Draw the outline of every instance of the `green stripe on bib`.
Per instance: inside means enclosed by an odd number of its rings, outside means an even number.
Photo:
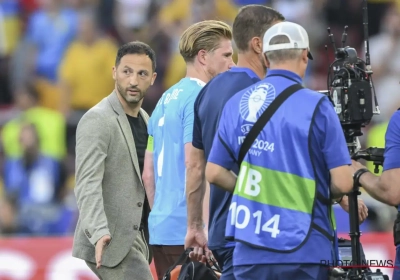
[[[311,214],[312,212],[316,188],[316,184],[315,180],[305,178],[292,174],[268,169],[250,164],[246,162],[242,162],[234,193],[244,198],[261,203],[269,205],[298,211]]]

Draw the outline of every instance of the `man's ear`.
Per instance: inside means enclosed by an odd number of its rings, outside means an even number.
[[[303,50],[302,55],[302,60],[304,63],[308,63],[308,59],[309,61],[308,56],[308,50]]]
[[[197,55],[197,60],[201,63],[199,64],[204,65],[206,64],[207,56],[207,52],[204,50],[200,50]]]
[[[157,74],[155,71],[152,76],[151,85],[153,85],[156,79],[157,75]]]
[[[250,42],[250,46],[253,51],[258,54],[262,54],[262,42],[261,38],[257,37],[253,37]]]
[[[270,63],[266,55],[266,53],[264,53],[263,56],[264,62],[266,67],[269,68],[270,68]]]
[[[116,81],[116,69],[115,65],[112,69],[112,72],[113,80]]]

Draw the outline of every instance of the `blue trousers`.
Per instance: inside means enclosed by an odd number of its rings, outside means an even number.
[[[235,280],[233,266],[233,262],[232,258],[234,249],[234,247],[229,247],[227,248],[223,248],[212,250],[212,252],[222,271],[222,274],[220,280]]]
[[[234,275],[236,280],[247,280],[251,279],[264,280],[325,280],[329,279],[329,267],[327,266],[316,265],[296,264],[279,265],[273,264],[270,265],[263,264],[259,265],[254,265],[234,266]]]
[[[400,245],[397,245],[396,248],[396,254],[395,265],[397,267],[393,269],[393,273],[392,280],[400,280]]]

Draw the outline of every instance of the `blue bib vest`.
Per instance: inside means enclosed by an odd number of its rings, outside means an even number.
[[[398,208],[397,206],[398,209],[399,214],[400,212],[400,205],[398,205]],[[398,111],[400,111],[400,108],[398,108]]]
[[[226,229],[226,237],[255,247],[275,252],[288,253],[293,252],[301,248],[306,242],[317,243],[312,247],[329,246],[334,247],[336,225],[331,202],[328,195],[323,195],[319,190],[316,178],[311,145],[312,130],[316,109],[324,95],[302,89],[288,98],[272,117],[257,138],[243,160],[232,199]],[[312,230],[317,230],[325,236],[324,241],[308,238]],[[236,135],[240,135],[243,128],[250,125],[244,120],[237,128]],[[324,215],[316,214],[315,209],[317,203],[326,210]],[[271,87],[266,78],[266,88]],[[327,226],[323,226],[320,221],[324,221]]]

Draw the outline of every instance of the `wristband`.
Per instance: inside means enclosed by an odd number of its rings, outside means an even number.
[[[146,150],[150,152],[153,152],[154,150],[154,143],[153,136],[149,135],[148,138],[148,140]]]
[[[358,170],[354,173],[353,177],[354,181],[359,184],[361,183],[359,181],[361,176],[365,173],[370,172],[368,169],[364,168]]]

